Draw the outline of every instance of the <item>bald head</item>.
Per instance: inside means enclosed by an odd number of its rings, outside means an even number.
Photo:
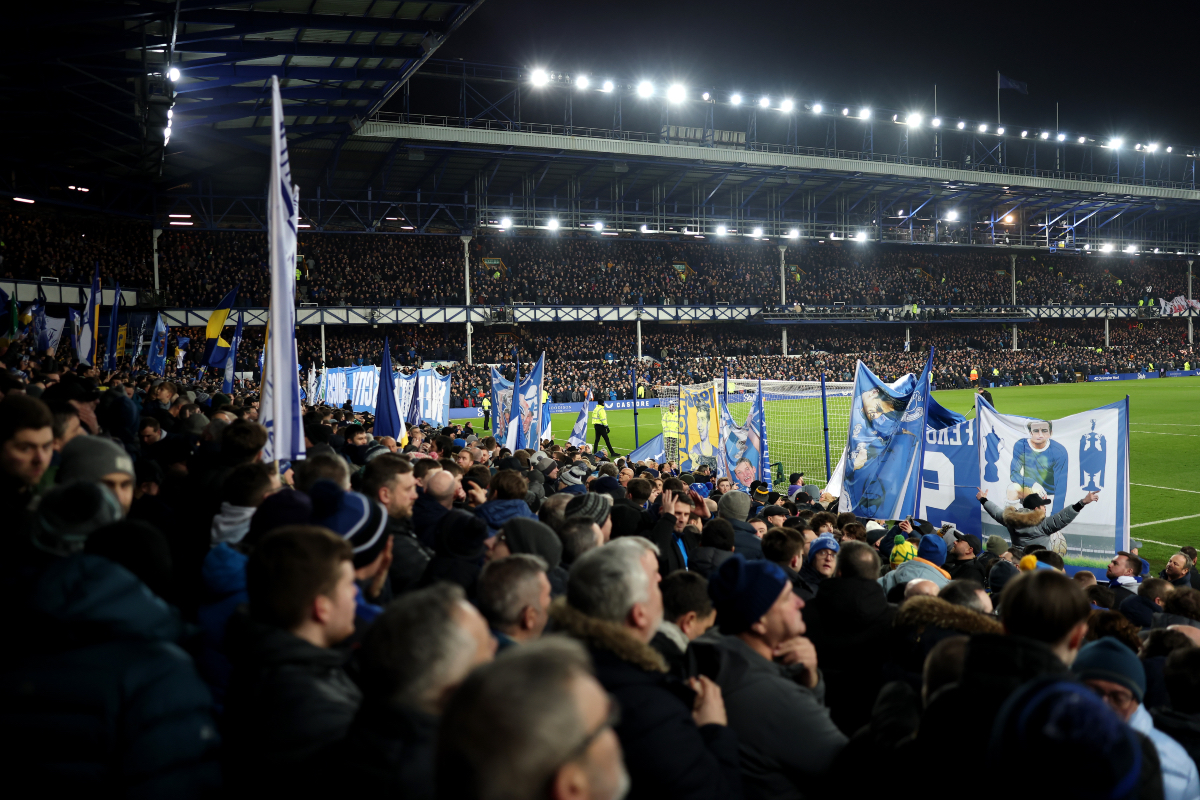
[[[935,583],[929,580],[920,579],[908,582],[905,588],[904,595],[905,599],[917,596],[938,596],[938,588]]]
[[[427,477],[426,482],[426,494],[436,502],[448,508],[452,506],[453,501],[458,485],[458,479],[452,474],[445,470],[441,470]]]

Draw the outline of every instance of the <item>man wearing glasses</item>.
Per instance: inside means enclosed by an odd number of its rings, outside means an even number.
[[[1051,516],[1063,509],[1069,461],[1066,448],[1051,439],[1052,423],[1045,420],[1031,420],[1026,423],[1029,437],[1020,441],[1014,446],[1010,472],[1009,500],[1018,503],[1027,496],[1036,492],[1052,499]]]

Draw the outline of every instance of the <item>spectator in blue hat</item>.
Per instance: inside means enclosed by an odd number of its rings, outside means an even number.
[[[949,583],[952,578],[942,567],[947,557],[947,548],[944,539],[935,533],[922,536],[918,546],[917,557],[899,564],[896,568],[878,580],[885,592],[890,594],[895,587],[920,579],[930,580],[940,589]]]
[[[1168,735],[1156,729],[1151,715],[1143,703],[1146,690],[1146,675],[1142,662],[1128,646],[1113,637],[1105,637],[1082,646],[1072,665],[1073,674],[1090,688],[1129,726],[1152,741],[1158,753],[1162,774],[1164,800],[1182,800],[1200,797],[1200,773],[1186,750]]]
[[[798,574],[797,594],[806,601],[816,596],[820,586],[824,580],[833,576],[840,547],[833,535],[826,533],[815,538],[809,545],[808,554]]]
[[[815,791],[848,740],[835,725],[824,703],[825,685],[818,667],[816,647],[804,636],[807,628],[800,612],[805,602],[797,595],[782,568],[768,561],[748,560],[737,554],[722,563],[709,579],[709,592],[716,610],[720,636],[710,634],[692,643],[702,663],[713,664],[713,676],[723,692],[730,727],[738,734],[741,767],[747,798],[805,797]]]

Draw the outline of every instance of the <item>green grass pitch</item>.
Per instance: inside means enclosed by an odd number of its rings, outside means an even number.
[[[1155,575],[1180,545],[1200,546],[1200,377],[991,389],[998,411],[1053,419],[1095,408],[1130,395],[1130,449],[1132,537],[1145,543],[1140,553],[1150,560]],[[771,441],[772,461],[782,459],[785,463],[784,473],[792,471],[791,463],[799,462],[810,477],[824,475],[823,449],[802,443],[785,443],[776,438]],[[622,455],[634,447],[634,422],[632,410],[608,411],[612,443]],[[966,390],[937,391],[934,396],[943,406],[965,414],[973,409],[973,392]],[[660,432],[658,409],[638,410],[639,441],[643,443]],[[575,421],[576,414],[555,414],[553,424],[557,438],[564,439]],[[839,436],[834,436],[835,422],[831,419],[831,447],[836,455],[844,438],[844,421]],[[771,422],[772,407],[783,403],[767,403],[768,426]]]

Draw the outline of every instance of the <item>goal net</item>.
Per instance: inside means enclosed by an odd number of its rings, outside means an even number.
[[[762,387],[773,487],[779,489],[786,487],[789,473],[805,472],[805,483],[824,485],[827,477],[827,468],[836,464],[846,444],[854,383],[846,382],[826,382],[823,405],[820,381],[810,382],[763,380]],[[756,380],[731,379],[726,383],[718,378],[709,383],[684,386],[656,386],[655,392],[660,401],[660,416],[669,412],[671,402],[678,413],[682,408],[679,401],[681,390],[695,392],[712,388],[717,399],[727,390],[725,400],[735,424],[744,424],[751,410],[759,384]],[[679,464],[678,440],[664,438],[664,459]],[[828,421],[828,459],[826,448],[826,417]]]

